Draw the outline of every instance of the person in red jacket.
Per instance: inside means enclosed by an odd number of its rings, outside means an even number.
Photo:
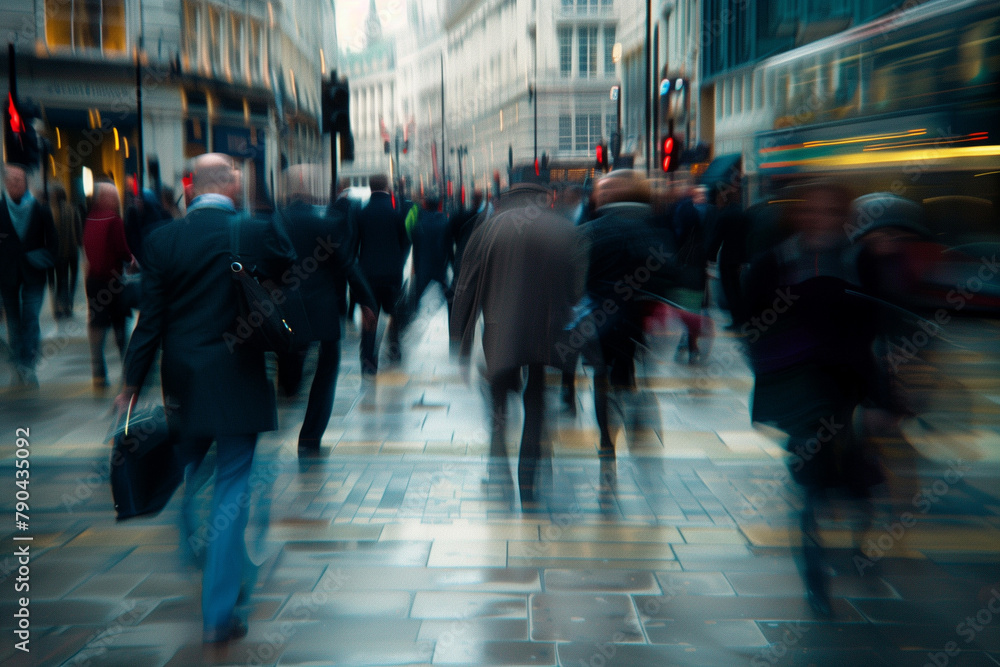
[[[113,183],[97,183],[92,205],[84,226],[83,245],[87,261],[87,268],[85,284],[88,301],[88,337],[90,342],[93,384],[95,389],[101,390],[108,386],[107,371],[104,349],[108,328],[113,329],[117,347],[123,359],[126,346],[126,326],[129,312],[122,302],[122,289],[121,276],[124,266],[133,260],[126,239],[117,190]]]

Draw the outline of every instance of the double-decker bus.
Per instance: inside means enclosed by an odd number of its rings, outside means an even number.
[[[849,183],[857,193],[887,191],[933,206],[935,202],[960,202],[978,221],[968,221],[978,231],[1000,232],[996,216],[1000,186],[1000,12],[996,0],[938,0],[912,7],[760,62],[765,102],[762,122],[773,124],[755,134],[754,153],[744,161],[752,192],[763,195],[799,176],[829,176]]]

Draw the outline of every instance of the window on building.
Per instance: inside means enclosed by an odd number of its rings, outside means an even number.
[[[613,55],[614,46],[616,37],[616,30],[615,26],[606,26],[604,29],[604,68],[605,74],[614,75],[615,71],[615,65]]]
[[[184,23],[182,35],[182,50],[185,70],[196,66],[198,62],[198,37],[200,26],[200,13],[201,7],[190,1],[185,1],[183,8]]]
[[[45,0],[46,32],[46,41],[49,47],[68,47],[74,50],[95,49],[107,52],[124,52],[126,48],[125,0]]]
[[[572,29],[567,27],[563,27],[558,30],[560,65],[560,75],[564,77],[570,77],[572,69]]]
[[[577,114],[576,119],[576,134],[575,147],[577,151],[589,151],[595,148],[601,137],[601,114]]]
[[[247,51],[244,44],[243,33],[243,23],[238,15],[232,14],[230,17],[230,33],[228,42],[229,50],[229,61],[231,65],[231,73],[234,78],[242,78],[244,73],[244,61]]]
[[[597,61],[598,47],[597,41],[598,31],[598,27],[580,27],[578,30],[579,52],[579,73],[581,77],[596,77],[598,60]]]
[[[559,116],[559,151],[570,151],[573,147],[572,118],[569,114]]]
[[[222,28],[222,23],[219,11],[215,9],[209,9],[208,34],[208,64],[210,71],[216,74],[222,74],[222,63],[225,55],[224,46],[224,34]]]

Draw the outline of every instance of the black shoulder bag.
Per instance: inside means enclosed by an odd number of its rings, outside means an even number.
[[[294,345],[294,334],[279,303],[276,303],[270,291],[260,284],[250,260],[240,252],[240,219],[234,215],[230,223],[231,247],[231,265],[232,277],[236,285],[239,311],[239,316],[236,323],[236,334],[238,338],[251,344],[254,348],[266,351],[285,352],[290,351]]]

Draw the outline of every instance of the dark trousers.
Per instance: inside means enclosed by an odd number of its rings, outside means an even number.
[[[72,316],[75,293],[78,275],[78,257],[74,256],[68,259],[57,261],[56,265],[50,272],[50,288],[53,294],[53,315],[56,320],[68,318]]]
[[[310,390],[307,407],[299,435],[298,447],[303,448],[318,449],[322,438],[330,419],[335,396],[336,385],[340,362],[340,340],[320,340],[319,354],[315,373]]]
[[[14,365],[20,375],[33,373],[38,356],[41,336],[39,322],[39,317],[44,295],[45,284],[44,280],[36,283],[21,283],[13,285],[4,285],[0,290],[7,322],[8,338]]]
[[[401,283],[399,279],[373,277],[368,280],[376,301],[375,314],[377,319],[381,310],[391,318],[387,328],[390,348],[390,358],[397,361],[401,354],[399,342],[399,325],[396,315],[401,289]],[[376,349],[376,328],[369,330],[363,328],[360,345],[360,358],[363,375],[373,375],[377,373],[378,365],[378,349]]]
[[[91,277],[86,279],[85,287],[88,299],[88,337],[91,351],[92,377],[96,380],[106,380],[107,376],[106,358],[104,350],[107,333],[109,329],[113,330],[116,345],[122,361],[127,344],[126,327],[129,311],[124,307],[120,286],[115,279],[108,279]]]
[[[418,310],[420,301],[428,288],[432,282],[437,282],[440,286],[444,295],[448,309],[449,321],[453,299],[453,291],[447,283],[447,279],[444,271],[436,273],[418,270],[415,274],[413,286],[408,299],[409,302],[408,309],[410,317],[415,316]]]
[[[539,461],[541,437],[544,415],[545,368],[543,364],[529,364],[528,369],[528,380],[523,394],[524,422],[518,463],[518,482],[523,501],[533,499],[535,475]],[[495,377],[491,383],[492,408],[492,425],[491,456],[498,459],[506,456],[507,394],[519,390],[521,369],[516,368],[504,372]]]
[[[288,397],[297,395],[301,387],[303,376],[305,358],[310,347],[308,343],[296,346],[293,350],[277,353],[277,378],[279,387]]]

